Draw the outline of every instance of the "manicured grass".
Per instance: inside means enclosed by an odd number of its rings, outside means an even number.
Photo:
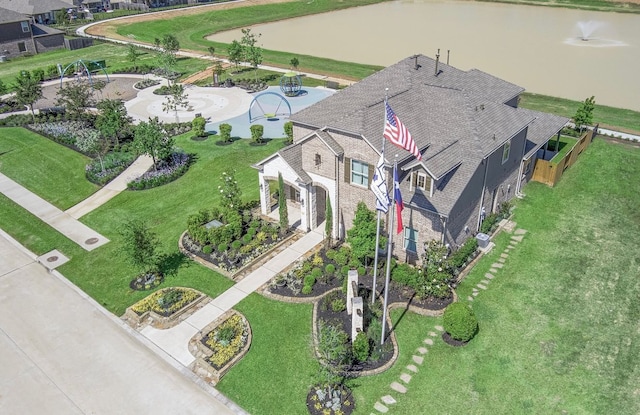
[[[558,153],[551,159],[551,163],[558,163],[571,149],[575,145],[578,140],[575,138],[563,135],[561,135],[558,145],[559,149]],[[552,141],[553,145],[555,146],[556,141]]]
[[[117,27],[117,34],[151,44],[155,38],[161,38],[164,33],[172,33],[177,37],[183,49],[200,51],[206,54],[207,46],[215,46],[216,55],[227,56],[228,44],[207,41],[205,37],[216,32],[295,17],[381,2],[383,0],[346,0],[338,2],[329,0],[316,0],[312,2],[293,2],[245,7],[226,10],[208,11],[196,15],[178,16],[171,19],[126,24],[126,20]],[[300,60],[300,71],[311,69],[329,75],[338,75],[353,79],[361,79],[382,68],[374,65],[347,64],[334,60],[274,51],[263,50],[263,64],[275,65],[287,68],[290,67],[290,60],[295,56]]]
[[[64,67],[79,59],[88,60],[105,60],[108,74],[120,69],[133,66],[127,58],[127,47],[119,44],[101,42],[94,40],[94,46],[87,48],[71,51],[61,49],[26,57],[16,57],[0,65],[0,80],[12,89],[16,77],[22,70],[27,69],[31,71],[35,69],[42,69],[46,71],[48,67],[59,63]],[[204,60],[192,58],[178,58],[175,70],[186,75],[205,69],[210,62]],[[140,49],[141,54],[136,65],[148,64],[157,67],[157,58],[154,52]]]
[[[36,217],[4,195],[0,193],[0,227],[28,249],[38,255],[44,254],[54,249],[58,249],[71,259],[83,251],[79,246]]]
[[[182,178],[158,188],[141,191],[125,191],[101,207],[82,218],[83,222],[110,239],[110,243],[90,252],[81,254],[77,261],[72,261],[62,267],[60,272],[116,315],[121,315],[127,307],[149,293],[131,291],[128,285],[138,272],[128,264],[125,254],[121,251],[122,241],[119,230],[128,219],[141,219],[147,221],[161,241],[158,252],[169,257],[171,271],[162,287],[177,285],[195,288],[215,297],[233,284],[230,280],[204,267],[183,258],[178,252],[178,239],[186,228],[187,218],[193,213],[218,205],[219,195],[217,184],[222,172],[237,169],[236,178],[242,190],[244,200],[254,200],[258,198],[257,171],[247,166],[258,161],[282,147],[283,140],[273,140],[264,146],[254,147],[249,145],[249,140],[242,140],[227,146],[216,146],[214,137],[199,142],[191,140],[192,132],[177,137],[176,145],[189,153],[196,154],[196,161]]]
[[[480,322],[480,333],[470,344],[463,348],[450,348],[439,340],[429,351],[419,372],[413,376],[406,395],[396,396],[398,404],[393,407],[395,413],[547,414],[552,413],[596,414],[636,414],[640,409],[640,403],[635,396],[640,379],[636,363],[640,357],[637,322],[640,317],[637,250],[633,248],[640,243],[640,219],[636,207],[640,201],[640,185],[632,179],[640,172],[640,151],[596,140],[554,189],[535,183],[524,188],[528,196],[518,204],[514,219],[519,227],[529,231],[522,242],[511,252],[503,269],[499,270],[486,291],[482,291],[471,304]],[[509,236],[501,235],[493,252],[483,259],[463,283],[458,291],[463,302],[507,244]],[[409,314],[397,331],[415,333],[407,342],[401,339],[401,346],[413,350],[420,346],[430,321]],[[390,391],[386,385],[393,379],[387,379],[377,391],[363,390],[364,400],[370,406],[357,409],[360,414],[370,413],[374,401]],[[370,380],[362,382],[364,389]]]
[[[546,6],[557,7],[595,11],[629,13],[640,13],[640,5],[636,4],[637,3],[599,0],[517,0],[481,0],[479,1],[496,2],[515,4],[520,4]]]
[[[594,115],[593,120],[595,125],[599,123],[601,127],[606,128],[614,126],[621,131],[634,132],[640,134],[640,112],[626,109],[617,108],[596,104],[594,110]],[[550,113],[571,118],[574,116],[581,102],[566,99],[531,93],[525,93],[521,95],[520,107]]]
[[[86,165],[91,159],[28,130],[21,128],[3,128],[0,133],[3,137],[0,141],[0,171],[29,190],[43,198],[62,210],[66,209],[85,199],[99,188],[87,180],[84,173]]]

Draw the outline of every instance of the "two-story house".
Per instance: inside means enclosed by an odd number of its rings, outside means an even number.
[[[396,236],[395,253],[400,258],[420,257],[425,242],[435,239],[456,247],[478,230],[484,217],[518,194],[524,182],[529,179],[538,149],[561,130],[568,119],[517,107],[522,88],[478,70],[463,71],[420,54],[403,60],[293,115],[294,140],[292,144],[258,163],[262,214],[271,213],[269,183],[282,175],[287,187],[287,195],[300,210],[301,229],[307,230],[317,227],[325,220],[326,199],[330,201],[333,214],[333,238],[343,238],[352,223],[357,203],[362,201],[375,210],[375,197],[369,188],[375,166],[383,150],[384,108],[385,96],[396,114],[409,130],[422,154],[421,162],[408,152],[389,143],[384,144],[388,188],[392,189],[391,166],[398,161],[400,186],[404,202],[402,235]]]
[[[26,54],[36,54],[44,51],[62,48],[64,47],[64,32],[42,25],[32,23],[30,17],[11,10],[0,8],[0,57],[9,58]]]
[[[57,11],[63,10],[76,9],[73,5],[67,2],[60,0],[0,0],[0,7],[20,13],[30,18],[32,23],[41,24],[49,24],[55,22],[55,15]]]

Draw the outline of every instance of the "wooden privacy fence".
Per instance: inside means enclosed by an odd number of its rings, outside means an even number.
[[[553,162],[540,159],[537,158],[532,177],[532,180],[546,184],[551,187],[555,186],[562,176],[565,170],[575,163],[579,155],[592,143],[593,139],[597,133],[598,127],[597,125],[593,130],[586,131],[563,158],[557,162]]]

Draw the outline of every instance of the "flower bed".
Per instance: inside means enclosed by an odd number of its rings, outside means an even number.
[[[157,187],[171,182],[177,179],[186,173],[189,167],[191,159],[190,155],[183,153],[174,152],[169,158],[158,163],[158,167],[157,170],[150,170],[138,178],[128,183],[127,188],[131,190],[142,190]]]
[[[191,225],[189,230],[183,235],[181,242],[188,255],[195,256],[233,276],[234,273],[243,268],[287,238],[290,234],[280,234],[277,227],[261,219],[255,219],[243,224],[237,239],[229,243],[223,242],[216,244],[211,242],[210,234],[215,231],[207,230],[201,222],[212,220],[208,215],[197,221],[197,225]]]
[[[217,383],[224,374],[248,352],[251,341],[251,329],[249,323],[243,315],[233,310],[230,310],[193,337],[189,344],[190,351],[196,358],[195,372],[213,383]]]
[[[57,121],[53,122],[47,122],[34,124],[30,124],[29,127],[32,131],[39,133],[59,143],[69,146],[74,146],[78,137],[82,134],[86,134],[93,130],[86,122],[80,121]]]
[[[136,303],[127,309],[125,317],[134,327],[149,323],[158,328],[166,329],[176,324],[180,318],[193,309],[207,297],[200,292],[189,288],[177,287],[169,287],[157,291],[141,300]]]
[[[85,174],[88,180],[99,185],[103,185],[111,181],[132,164],[135,159],[135,155],[127,152],[110,152],[102,158],[102,163],[96,158],[86,165],[85,170]]]
[[[307,406],[310,414],[315,415],[349,415],[355,410],[355,402],[350,389],[344,386],[333,388],[330,393],[327,387],[316,385],[310,390],[307,396]]]
[[[150,79],[144,79],[144,80],[137,82],[134,86],[135,89],[142,90],[147,88],[153,86],[160,84],[160,80]]]

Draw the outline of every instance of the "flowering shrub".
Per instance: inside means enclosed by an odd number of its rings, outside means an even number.
[[[133,190],[142,190],[157,187],[168,183],[175,180],[185,174],[189,167],[191,159],[190,155],[183,153],[173,152],[169,158],[158,163],[158,168],[147,172],[138,178],[132,181],[127,184],[128,189]]]
[[[59,121],[55,122],[49,122],[34,124],[30,124],[29,128],[34,131],[46,136],[57,142],[68,145],[74,145],[79,135],[88,133],[88,131],[94,131],[85,122],[79,121]]]
[[[99,159],[93,159],[85,168],[85,174],[88,180],[99,185],[104,185],[116,177],[126,169],[130,165],[131,165],[135,158],[133,154],[125,152],[112,152],[104,156],[101,164]],[[104,170],[103,172],[102,166],[104,166]]]
[[[131,308],[134,312],[141,315],[149,310],[166,317],[176,312],[189,304],[199,297],[199,294],[193,290],[185,288],[172,287],[160,290],[148,296],[142,300],[134,304]]]
[[[208,360],[211,365],[216,369],[220,369],[237,355],[245,345],[248,339],[248,327],[244,320],[241,316],[236,314],[230,317],[221,324],[215,329],[208,333],[202,340],[205,345],[214,353]]]

